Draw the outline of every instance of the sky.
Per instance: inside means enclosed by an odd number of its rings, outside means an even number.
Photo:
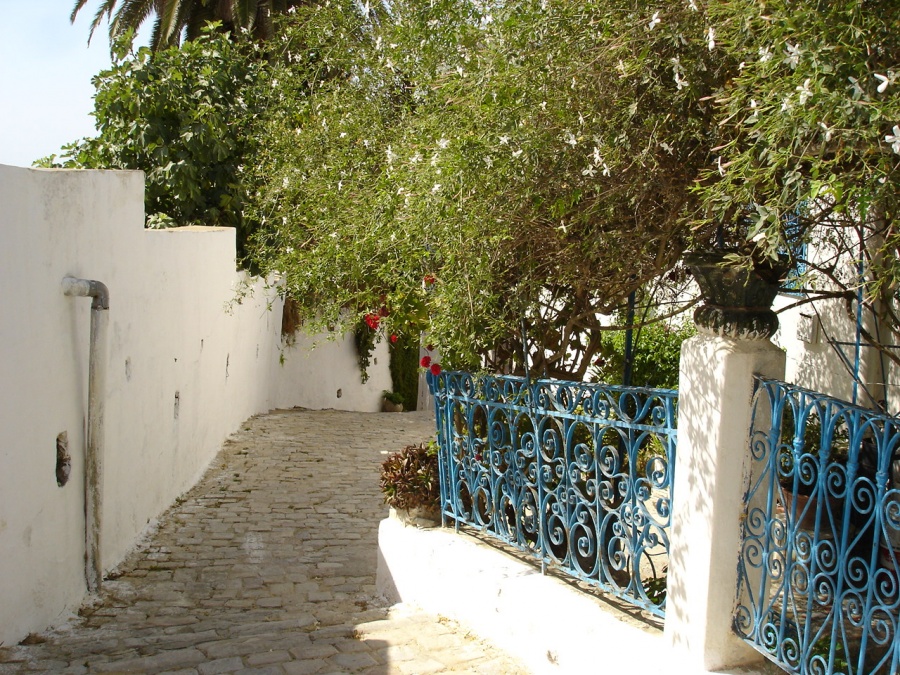
[[[63,145],[86,136],[94,136],[92,77],[110,65],[109,46],[105,22],[98,28],[88,48],[89,25],[101,0],[90,0],[80,13],[74,25],[68,21],[75,0],[0,0],[0,164],[30,166],[34,160],[60,151]]]

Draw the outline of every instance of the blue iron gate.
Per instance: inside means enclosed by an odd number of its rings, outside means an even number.
[[[576,578],[608,591],[658,616],[664,616],[673,463],[675,458],[677,393],[673,391],[502,376],[476,376],[458,371],[428,377],[437,412],[442,519],[481,530]]]
[[[734,627],[736,632],[759,651],[789,671],[804,674],[896,674],[900,663],[900,565],[900,420],[791,385],[760,378],[757,387],[751,443],[753,464],[746,504]]]

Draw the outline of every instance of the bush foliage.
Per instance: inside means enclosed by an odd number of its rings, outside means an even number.
[[[389,456],[382,465],[380,484],[386,503],[397,509],[411,509],[415,508],[438,509],[440,496],[437,449],[433,443],[423,444],[407,446],[400,451]]]

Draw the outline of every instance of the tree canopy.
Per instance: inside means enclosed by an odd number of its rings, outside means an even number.
[[[283,272],[287,286],[308,315],[330,325],[387,307],[391,330],[429,328],[452,363],[471,364],[488,354],[499,363],[519,354],[521,324],[536,343],[534,356],[553,351],[545,365],[551,374],[589,357],[585,334],[600,331],[597,313],[615,307],[631,292],[675,265],[699,216],[699,201],[691,189],[716,143],[712,97],[729,67],[708,48],[703,20],[686,5],[667,24],[651,25],[652,18],[634,10],[610,12],[609,2],[558,3],[524,2],[485,9],[482,3],[444,0],[429,3],[397,2],[375,20],[350,2],[298,11],[285,27],[284,56],[268,103],[267,146],[259,158],[258,220],[265,223],[258,251],[263,268]],[[322,64],[313,76],[298,65],[310,58]]]
[[[858,244],[834,235],[836,248],[860,256],[858,240],[866,241],[868,305],[900,325],[892,310],[899,282],[896,175],[900,164],[900,8],[894,0],[768,0],[752,3],[723,0],[616,0],[484,2],[477,0],[331,0],[319,4],[285,3],[264,58],[214,35],[156,54],[123,52],[114,68],[98,77],[97,116],[100,136],[67,148],[73,165],[142,168],[148,172],[148,211],[180,223],[253,224],[252,260],[263,272],[276,273],[311,326],[350,328],[365,318],[393,333],[425,331],[442,350],[446,365],[517,367],[526,344],[538,371],[581,377],[601,348],[599,314],[612,312],[655,279],[682,278],[675,266],[686,246],[705,248],[715,239],[751,244],[755,256],[801,251],[797,244],[851,230]],[[860,284],[820,265],[846,295]],[[179,3],[143,3],[152,12]],[[106,17],[118,3],[105,2]]]
[[[145,207],[148,227],[161,227],[192,224],[237,227],[241,249],[249,224],[245,217],[246,191],[243,177],[244,165],[253,140],[249,130],[259,106],[253,100],[255,84],[264,76],[265,62],[259,59],[253,45],[235,43],[211,25],[197,40],[153,54],[146,47],[131,52],[129,35],[115,44],[113,67],[94,77],[97,137],[83,139],[64,147],[62,157],[50,156],[39,164],[58,167],[140,169],[146,173]]]

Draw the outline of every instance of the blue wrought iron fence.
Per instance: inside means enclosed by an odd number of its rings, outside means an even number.
[[[806,674],[896,674],[900,663],[900,564],[900,420],[778,381],[758,380],[751,443],[753,464],[746,504],[734,628],[751,645],[790,672]]]
[[[437,413],[442,519],[481,530],[576,578],[622,598],[660,617],[665,612],[665,578],[668,556],[672,474],[675,453],[677,393],[673,391],[550,380],[529,381],[513,376],[477,376],[461,372],[446,372],[429,378]]]

